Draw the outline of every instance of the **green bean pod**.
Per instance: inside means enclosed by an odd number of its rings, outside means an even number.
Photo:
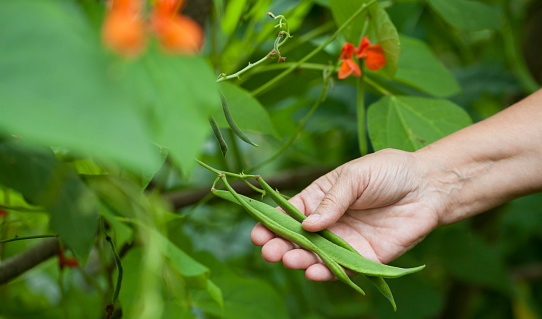
[[[227,121],[227,122],[232,130],[239,138],[245,142],[254,146],[256,147],[260,146],[250,140],[247,135],[243,132],[241,130],[237,125],[233,118],[229,109],[229,107],[225,98],[221,91],[220,93],[221,99],[224,114]]]
[[[401,268],[378,263],[342,247],[330,241],[316,233],[305,231],[300,223],[289,216],[266,204],[242,195],[238,195],[252,207],[261,212],[268,218],[281,225],[285,228],[291,231],[301,235],[317,246],[338,263],[344,267],[359,273],[372,276],[378,276],[386,278],[395,278],[414,273],[424,269],[425,265],[412,268]],[[214,190],[214,194],[224,199],[237,203],[239,202],[225,191]]]
[[[299,222],[301,222],[307,217],[296,208],[296,207],[283,197],[268,184],[258,175],[256,179],[262,187],[275,203],[279,206],[289,215]],[[396,306],[393,295],[388,285],[382,277],[374,276],[366,276],[369,280],[390,302],[396,312]],[[323,237],[336,244],[357,254],[362,257],[357,250],[356,250],[349,244],[345,240],[326,229],[316,233],[320,234]]]
[[[209,118],[209,122],[212,128],[214,134],[219,144],[221,152],[225,158],[228,150],[228,147],[225,141],[215,120],[211,115]]]
[[[225,177],[221,177],[221,178],[229,192],[216,190],[212,190],[214,194],[219,197],[234,202],[243,206],[248,213],[255,219],[259,221],[263,225],[270,230],[284,238],[299,245],[301,247],[313,251],[318,254],[334,275],[339,279],[360,293],[365,295],[365,292],[351,280],[340,265],[331,258],[322,250],[302,235],[285,227],[271,218],[261,212],[252,206],[247,200],[255,201],[238,194],[232,188],[227,181]]]
[[[397,307],[392,293],[388,285],[385,280],[381,277],[375,276],[366,276],[369,280],[386,299],[388,299],[392,306],[395,312],[397,309]]]
[[[296,207],[283,197],[277,192],[258,175],[256,179],[262,187],[275,203],[279,206],[289,215],[300,223],[307,218],[304,214],[299,211]],[[354,248],[343,239],[330,231],[326,229],[321,231],[317,232],[323,237],[340,246],[353,252],[358,253]]]

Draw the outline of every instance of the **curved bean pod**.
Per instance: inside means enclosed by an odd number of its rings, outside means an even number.
[[[232,130],[239,138],[247,143],[256,147],[260,146],[250,140],[247,135],[243,132],[241,130],[237,125],[234,120],[229,109],[227,102],[221,91],[220,95],[224,114],[227,121],[227,122]]]
[[[225,157],[228,150],[228,147],[225,141],[215,120],[211,115],[209,118],[209,122],[213,131],[214,134],[219,144],[220,148],[221,151],[224,157]]]
[[[276,204],[282,208],[285,212],[299,222],[301,222],[307,217],[296,208],[296,207],[283,197],[261,178],[261,176],[257,175],[256,179],[261,186]],[[369,280],[391,303],[395,312],[396,310],[396,306],[393,295],[388,285],[382,277],[374,276],[366,276]],[[353,252],[361,257],[364,257],[349,244],[345,240],[326,229],[318,232],[321,236],[338,245]]]
[[[268,218],[281,225],[290,231],[301,235],[317,246],[339,264],[358,273],[373,276],[378,276],[386,278],[395,278],[414,273],[424,269],[425,265],[412,268],[401,268],[383,264],[373,261],[333,243],[316,233],[305,231],[300,223],[289,216],[266,204],[242,195],[237,195],[241,198],[250,206],[260,212]],[[229,192],[215,190],[214,194],[222,198],[237,203],[239,202]]]
[[[307,218],[304,214],[299,211],[294,205],[284,198],[269,185],[265,182],[261,176],[257,175],[256,178],[257,181],[276,204],[282,208],[286,213],[299,222],[301,222]],[[326,229],[321,231],[317,232],[323,237],[340,246],[353,252],[358,253],[354,248],[343,239],[330,231]]]
[[[213,190],[213,193],[217,196],[236,203],[244,207],[247,212],[255,219],[262,223],[265,227],[284,238],[297,244],[301,247],[314,252],[318,254],[336,277],[360,293],[365,295],[365,292],[351,280],[340,265],[331,258],[322,250],[302,235],[285,227],[271,218],[261,212],[252,206],[243,196],[236,193],[227,181],[225,177],[221,177],[221,178],[229,192]],[[257,201],[247,198],[253,202]]]

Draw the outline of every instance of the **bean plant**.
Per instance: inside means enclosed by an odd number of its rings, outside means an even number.
[[[535,195],[519,199],[478,217],[436,230],[415,248],[387,266],[365,258],[342,238],[327,230],[311,234],[300,226],[305,216],[286,200],[328,171],[352,159],[387,148],[413,152],[441,138],[489,116],[538,89],[542,78],[538,33],[542,6],[533,0],[15,0],[0,0],[0,318],[120,318],[141,319],[172,318],[280,318],[535,318],[541,314],[542,196]],[[305,279],[303,273],[263,261],[258,247],[251,244],[248,234],[257,221],[285,239],[317,254],[339,281],[312,282]],[[348,277],[345,268],[359,275]]]

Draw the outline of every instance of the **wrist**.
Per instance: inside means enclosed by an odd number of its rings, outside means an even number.
[[[469,161],[471,162],[458,160],[455,156],[443,154],[436,150],[431,145],[415,152],[423,171],[423,189],[426,196],[432,201],[437,213],[438,223],[438,227],[454,223],[472,216],[480,212],[481,207],[477,207],[484,194],[472,190],[476,189],[477,177],[487,173],[492,164],[488,162]]]

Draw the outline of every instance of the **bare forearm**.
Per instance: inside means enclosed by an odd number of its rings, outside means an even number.
[[[461,130],[418,151],[417,155],[427,166],[432,182],[427,185],[428,189],[439,193],[447,202],[439,219],[441,225],[449,224],[467,218],[518,197],[542,190],[542,90],[488,119]]]

